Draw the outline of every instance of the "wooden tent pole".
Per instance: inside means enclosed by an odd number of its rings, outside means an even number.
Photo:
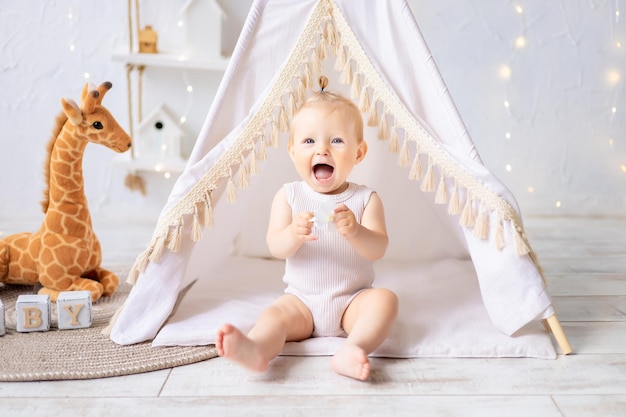
[[[556,340],[564,355],[572,354],[572,349],[570,344],[556,315],[554,314],[546,319],[546,323],[548,327],[553,334]]]

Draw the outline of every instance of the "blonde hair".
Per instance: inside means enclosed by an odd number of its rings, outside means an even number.
[[[294,122],[299,114],[304,110],[316,106],[323,106],[331,113],[339,110],[348,120],[354,124],[357,143],[363,142],[363,122],[361,113],[357,106],[349,99],[338,93],[327,91],[328,81],[328,77],[321,75],[318,81],[320,90],[308,99],[299,107],[292,120],[289,139],[289,147],[293,142]]]

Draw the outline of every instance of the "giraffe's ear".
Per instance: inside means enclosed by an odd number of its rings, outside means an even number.
[[[75,126],[79,125],[83,121],[83,116],[81,111],[79,107],[73,100],[69,99],[61,99],[63,111],[68,118],[71,123]]]

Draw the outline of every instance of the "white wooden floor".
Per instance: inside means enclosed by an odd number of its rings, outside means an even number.
[[[576,354],[567,356],[559,355],[558,360],[514,359],[456,359],[374,360],[372,380],[364,383],[337,376],[328,368],[328,358],[277,358],[266,375],[254,375],[219,358],[178,368],[131,376],[95,380],[30,383],[0,383],[0,416],[23,417],[76,415],[84,417],[97,416],[282,416],[370,415],[379,416],[555,416],[605,417],[626,415],[626,219],[549,219],[531,218],[526,220],[528,234],[543,264],[558,313]],[[127,227],[99,230],[110,262],[127,261],[127,249],[119,247],[119,236]],[[149,231],[133,232],[133,240],[128,240],[129,249],[137,253],[148,239]],[[107,236],[115,236],[116,246],[106,242]]]

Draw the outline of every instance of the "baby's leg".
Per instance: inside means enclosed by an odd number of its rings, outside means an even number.
[[[386,289],[378,288],[363,291],[354,299],[345,311],[342,323],[345,330],[348,334],[348,338],[344,344],[331,360],[331,366],[337,373],[361,380],[366,380],[370,373],[370,364],[367,356],[384,342],[397,316],[398,310],[398,298],[394,293]]]
[[[296,297],[292,295],[285,295],[277,300],[273,305],[264,310],[257,322],[248,335],[244,335],[241,331],[229,324],[225,324],[218,330],[216,344],[218,354],[253,371],[262,372],[268,368],[269,362],[279,354],[287,341],[298,341],[303,340],[311,336],[313,329],[313,322],[311,314],[304,304]]]

